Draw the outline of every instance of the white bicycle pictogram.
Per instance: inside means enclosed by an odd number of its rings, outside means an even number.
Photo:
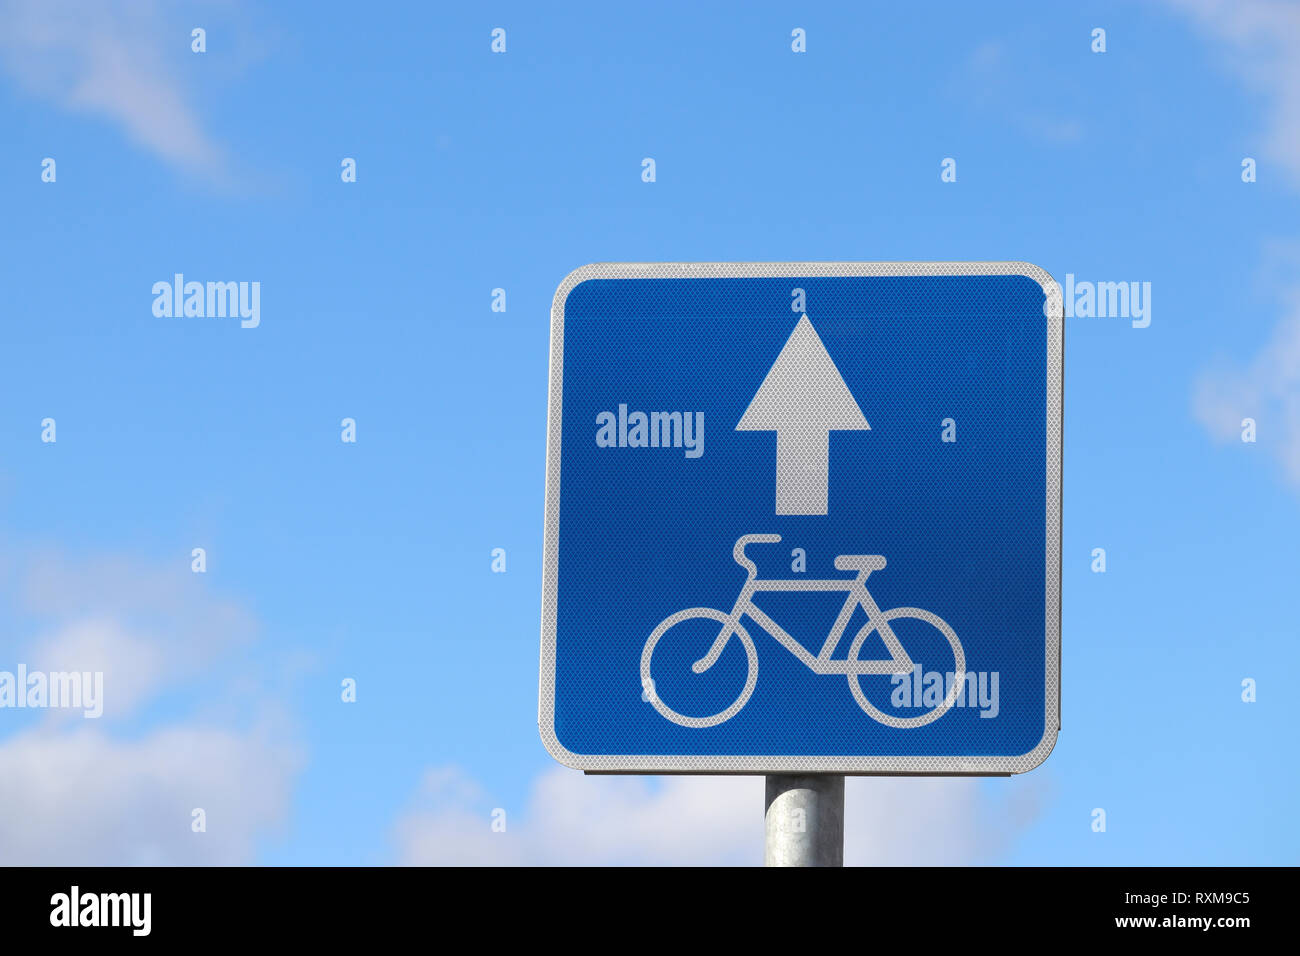
[[[716,726],[736,715],[747,703],[757,684],[758,660],[755,644],[739,620],[747,615],[817,675],[846,675],[853,697],[864,712],[884,725],[900,728],[917,728],[938,719],[950,708],[961,691],[965,669],[965,652],[954,630],[936,614],[920,608],[900,607],[882,611],[866,588],[865,581],[872,572],[884,568],[887,560],[881,555],[838,555],[833,562],[837,570],[858,572],[854,579],[757,579],[757,567],[743,552],[749,543],[778,543],[780,534],[750,534],[739,537],[733,548],[733,557],[749,574],[730,613],[706,607],[687,608],[667,617],[652,632],[643,649],[640,671],[645,698],[667,719],[682,726],[699,728]],[[659,696],[651,676],[651,658],[662,636],[674,626],[690,619],[712,619],[722,626],[706,655],[691,665],[694,674],[703,674],[717,662],[733,635],[740,641],[748,660],[747,680],[738,698],[725,710],[708,717],[693,717],[673,711]],[[886,714],[868,700],[859,681],[861,676],[911,673],[914,664],[889,624],[900,619],[917,619],[938,628],[951,646],[956,677],[945,698],[930,711],[912,718]],[[847,598],[819,653],[815,656],[751,601],[753,594],[764,591],[783,592],[848,591]],[[831,660],[856,607],[862,607],[869,618],[851,641],[847,659]],[[862,646],[871,633],[877,631],[893,658],[876,660],[856,660]]]

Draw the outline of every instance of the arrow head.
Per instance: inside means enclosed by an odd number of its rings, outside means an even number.
[[[738,424],[735,430],[774,430],[793,434],[833,430],[869,430],[870,426],[805,313],[800,319]]]

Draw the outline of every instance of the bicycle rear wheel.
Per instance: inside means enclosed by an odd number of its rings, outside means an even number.
[[[913,619],[927,623],[939,630],[952,650],[954,661],[954,673],[956,677],[943,700],[929,712],[914,717],[904,717],[882,711],[867,698],[860,683],[862,675],[849,673],[848,678],[850,689],[858,705],[872,718],[885,725],[904,729],[923,726],[936,720],[949,710],[964,686],[965,662],[964,650],[956,634],[948,624],[932,612],[917,608],[901,607],[882,612],[880,620],[886,623],[894,620]],[[877,630],[877,622],[869,622],[861,628],[851,643],[848,654],[848,661],[856,661],[861,648],[868,636]]]

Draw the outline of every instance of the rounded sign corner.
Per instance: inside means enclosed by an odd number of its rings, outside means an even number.
[[[553,316],[562,314],[569,295],[575,288],[585,282],[598,277],[602,269],[606,268],[608,264],[594,262],[585,264],[574,269],[567,274],[557,287],[553,300],[552,312]]]
[[[1017,764],[1011,771],[1013,775],[1019,775],[1031,772],[1043,765],[1054,750],[1059,740],[1060,728],[1058,724],[1053,731],[1048,729],[1049,725],[1045,725],[1043,737],[1035,748],[1017,758]]]
[[[1044,268],[1026,260],[1014,260],[1007,263],[1013,274],[1020,275],[1033,279],[1046,291],[1055,281],[1053,276]]]
[[[1026,261],[1014,261],[1007,264],[1016,275],[1031,279],[1041,288],[1045,296],[1044,315],[1052,318],[1063,319],[1063,295],[1061,287],[1049,272],[1036,264]]]
[[[586,769],[583,756],[567,749],[559,740],[553,725],[549,726],[543,722],[539,721],[539,735],[544,746],[549,755],[560,764],[571,769],[580,770]]]

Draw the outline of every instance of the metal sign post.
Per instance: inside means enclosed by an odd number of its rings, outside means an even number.
[[[771,867],[837,867],[843,865],[844,776],[838,775],[768,775],[765,779],[765,865]]]

